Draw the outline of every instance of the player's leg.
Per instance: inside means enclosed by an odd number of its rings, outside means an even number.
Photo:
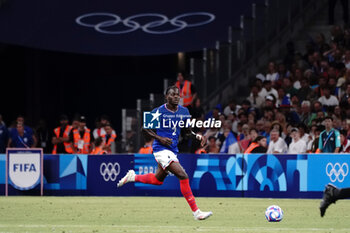
[[[141,175],[136,175],[134,170],[129,170],[125,176],[118,182],[117,187],[120,187],[127,183],[132,182],[139,182],[148,184],[159,185],[163,184],[164,179],[166,178],[167,174],[158,163],[158,168],[156,172],[156,174],[152,173],[145,174]]]
[[[320,204],[320,211],[321,217],[323,217],[329,205],[336,202],[337,200],[341,199],[345,199],[350,197],[350,188],[344,188],[340,189],[335,186],[331,184],[327,184],[323,193],[323,198]]]
[[[135,182],[139,182],[148,184],[159,185],[163,184],[164,179],[166,178],[167,174],[163,169],[160,164],[158,164],[158,168],[155,174],[154,173],[150,173],[142,175],[136,175],[135,178]]]
[[[189,184],[189,179],[187,174],[179,162],[172,162],[167,168],[168,172],[169,171],[177,177],[180,181],[180,189],[182,194],[188,203],[193,213],[195,219],[198,220],[203,220],[211,216],[212,212],[201,212],[197,206],[196,201]]]

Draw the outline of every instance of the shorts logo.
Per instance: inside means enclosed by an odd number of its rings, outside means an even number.
[[[333,166],[333,164],[329,162],[326,167],[326,173],[328,177],[329,177],[331,182],[337,182],[335,181],[342,182],[343,182],[345,178],[348,174],[349,172],[349,168],[347,163],[343,163],[341,166],[340,163],[335,163]]]
[[[143,116],[143,120],[144,124],[143,123],[143,128],[148,129],[156,129],[160,128],[160,121],[159,117],[161,116],[161,112],[160,114],[158,109],[155,113],[148,112],[144,112]]]
[[[102,163],[100,166],[100,173],[103,178],[106,182],[109,181],[116,181],[118,174],[119,176],[120,171],[120,167],[119,163],[115,162],[117,163],[111,163],[105,164],[107,163]]]

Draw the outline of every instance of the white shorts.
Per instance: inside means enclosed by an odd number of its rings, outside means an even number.
[[[155,159],[162,167],[164,171],[171,163],[172,162],[179,162],[179,161],[176,154],[169,150],[161,150],[163,151],[155,152],[154,155]]]

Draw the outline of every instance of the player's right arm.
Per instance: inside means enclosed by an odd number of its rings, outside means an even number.
[[[147,134],[151,137],[157,140],[162,144],[167,146],[171,146],[172,144],[172,139],[171,139],[167,137],[163,137],[156,134],[157,133],[152,130],[153,129],[148,129],[142,128],[142,131]]]

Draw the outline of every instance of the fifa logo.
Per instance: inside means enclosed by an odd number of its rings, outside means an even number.
[[[36,169],[34,164],[24,163],[26,164],[20,164],[17,163],[13,164],[13,171],[16,172],[36,172]]]
[[[155,113],[148,112],[144,112],[143,115],[143,128],[148,129],[156,129],[160,128],[160,121],[159,117],[161,116],[161,112],[160,114],[158,109]]]

